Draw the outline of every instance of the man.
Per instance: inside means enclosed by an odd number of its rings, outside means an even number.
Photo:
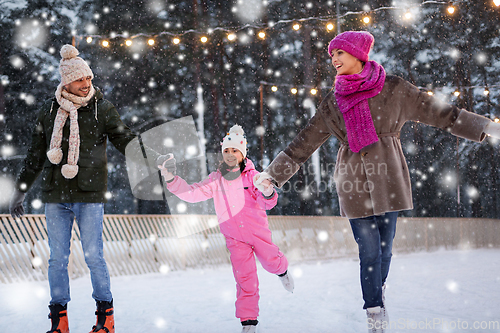
[[[107,189],[107,163],[106,150],[107,138],[124,155],[127,144],[136,137],[122,121],[114,106],[108,101],[104,99],[101,91],[92,85],[93,74],[87,63],[78,56],[78,50],[70,45],[64,45],[61,49],[62,60],[59,67],[61,82],[57,88],[54,98],[47,101],[42,105],[32,136],[32,141],[16,182],[16,188],[10,202],[10,213],[15,218],[24,215],[23,201],[26,193],[40,174],[42,174],[42,200],[45,204],[45,212],[50,252],[48,275],[51,298],[49,306],[52,326],[50,332],[69,333],[67,304],[70,300],[68,266],[72,225],[75,217],[79,228],[86,262],[90,272],[93,289],[92,297],[96,300],[96,323],[91,332],[114,332],[113,300],[110,288],[110,277],[103,255],[103,241],[102,237],[105,196]]]

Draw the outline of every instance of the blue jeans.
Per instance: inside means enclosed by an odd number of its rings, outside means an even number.
[[[93,288],[92,297],[97,301],[112,301],[112,295],[110,289],[110,278],[106,263],[103,256],[103,225],[104,205],[100,203],[46,203],[45,212],[50,252],[48,275],[51,297],[50,304],[57,304],[66,305],[70,300],[70,294],[68,268],[72,227],[75,216],[79,228],[82,247],[86,263],[89,269]]]
[[[384,306],[382,299],[382,286],[386,280],[388,275],[392,254],[392,247],[396,229],[396,224],[398,212],[390,212],[377,216],[372,216],[364,218],[350,219],[350,222],[354,237],[358,245],[360,262],[360,274],[362,291],[364,302],[364,309],[379,306]]]

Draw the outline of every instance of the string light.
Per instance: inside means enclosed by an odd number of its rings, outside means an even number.
[[[148,41],[148,45],[153,46],[155,44],[155,40],[153,39],[149,39]]]
[[[389,6],[385,7],[381,7],[371,10],[366,10],[355,12],[351,11],[339,16],[308,17],[304,18],[289,20],[280,20],[264,27],[262,24],[248,24],[236,28],[237,31],[250,28],[254,28],[261,31],[256,35],[263,40],[266,36],[265,30],[270,29],[279,25],[292,23],[292,28],[296,31],[300,30],[301,26],[298,22],[313,21],[322,21],[326,22],[326,29],[329,33],[334,30],[334,24],[331,23],[332,19],[337,20],[354,15],[358,15],[362,16],[362,22],[367,25],[371,23],[372,19],[369,15],[382,11],[403,9],[401,7],[395,6]],[[450,14],[450,15],[456,12],[456,6],[449,1],[444,1],[426,0],[421,3],[413,5],[412,8],[422,7],[426,5],[449,5],[446,9]],[[126,33],[122,34],[112,34],[110,38],[112,39],[117,38],[133,38],[147,35],[143,33],[138,34],[134,36],[130,36]],[[163,31],[153,36],[158,37],[164,35],[169,35],[173,37],[178,38],[179,32],[174,32]],[[230,32],[235,30],[234,26],[230,28],[222,27],[217,27],[209,29],[210,33],[218,30]],[[193,33],[198,34],[204,34],[205,32],[194,30],[187,30],[179,34],[183,35]],[[85,38],[93,38],[106,39],[106,37],[97,35],[93,35],[91,36],[74,36],[81,39]],[[413,14],[406,8],[403,17],[408,20],[413,18]],[[497,7],[500,6],[500,0],[493,0],[493,2]],[[200,42],[205,43],[209,40],[206,37],[202,37]],[[174,39],[174,44],[178,44],[180,43],[180,38],[178,43]],[[153,45],[155,44],[154,40],[148,44]],[[106,47],[110,46],[109,41]]]
[[[131,46],[132,44],[132,40],[126,40],[125,44],[127,45],[125,46]]]
[[[232,41],[236,40],[236,35],[233,33],[231,33],[227,35],[227,39],[230,41]]]
[[[109,47],[109,41],[105,40],[102,41],[102,46],[106,48],[107,47]]]
[[[172,39],[174,40],[172,40],[174,44],[179,44],[180,42],[180,38],[176,37],[174,38]]]
[[[93,40],[92,37],[87,37],[86,41],[88,41],[86,42],[90,44],[92,41]]]
[[[271,83],[265,81],[261,81],[260,84],[262,85],[271,86],[271,92],[276,92],[280,89],[277,87],[281,86],[290,87],[290,92],[295,95],[299,92],[298,88],[302,88],[309,89],[310,94],[314,96],[318,95],[319,89],[331,90],[333,87],[325,86],[319,88],[313,87],[315,86],[302,85],[298,87],[290,84],[284,84],[286,83],[281,84]],[[460,87],[464,89],[482,88],[484,89],[483,94],[488,96],[489,92],[489,88],[499,88],[500,90],[500,85],[496,85],[487,87],[483,86],[474,86]],[[417,87],[432,97],[436,94],[431,90],[429,90],[423,87]],[[459,96],[460,92],[456,89],[452,94],[455,96]],[[441,88],[435,88],[438,90]]]

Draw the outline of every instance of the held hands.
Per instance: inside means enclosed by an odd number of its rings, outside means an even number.
[[[159,169],[160,169],[161,173],[165,180],[165,181],[169,181],[173,179],[175,177],[176,169],[176,161],[173,154],[168,154],[166,155],[161,155],[157,158],[156,162]]]
[[[253,179],[254,185],[254,186],[264,194],[264,196],[268,197],[272,195],[274,191],[274,187],[270,180],[272,178],[268,173],[264,172],[255,175]]]
[[[485,129],[484,128],[484,133],[496,138],[500,139],[500,123],[498,123],[491,121],[493,122],[488,123]]]
[[[12,217],[14,218],[18,218],[24,215],[24,211],[23,202],[26,195],[26,193],[20,192],[20,191],[16,189],[12,195],[9,206],[9,210]]]

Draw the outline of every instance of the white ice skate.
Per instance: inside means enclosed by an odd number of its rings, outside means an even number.
[[[290,273],[289,275],[288,269],[283,275],[278,275],[281,281],[284,288],[288,291],[292,293],[293,293],[294,287],[294,282],[292,277]]]
[[[385,296],[386,288],[386,284],[383,284],[382,287],[382,301],[385,307]]]
[[[256,329],[258,322],[258,320],[254,319],[255,320],[251,319],[250,320],[246,320],[241,322],[241,323],[243,326],[241,333],[256,333]]]
[[[386,332],[389,325],[388,317],[386,309],[379,306],[366,309],[368,333],[382,333]]]
[[[256,327],[258,326],[254,325],[245,325],[247,326],[243,326],[241,333],[256,333]]]

